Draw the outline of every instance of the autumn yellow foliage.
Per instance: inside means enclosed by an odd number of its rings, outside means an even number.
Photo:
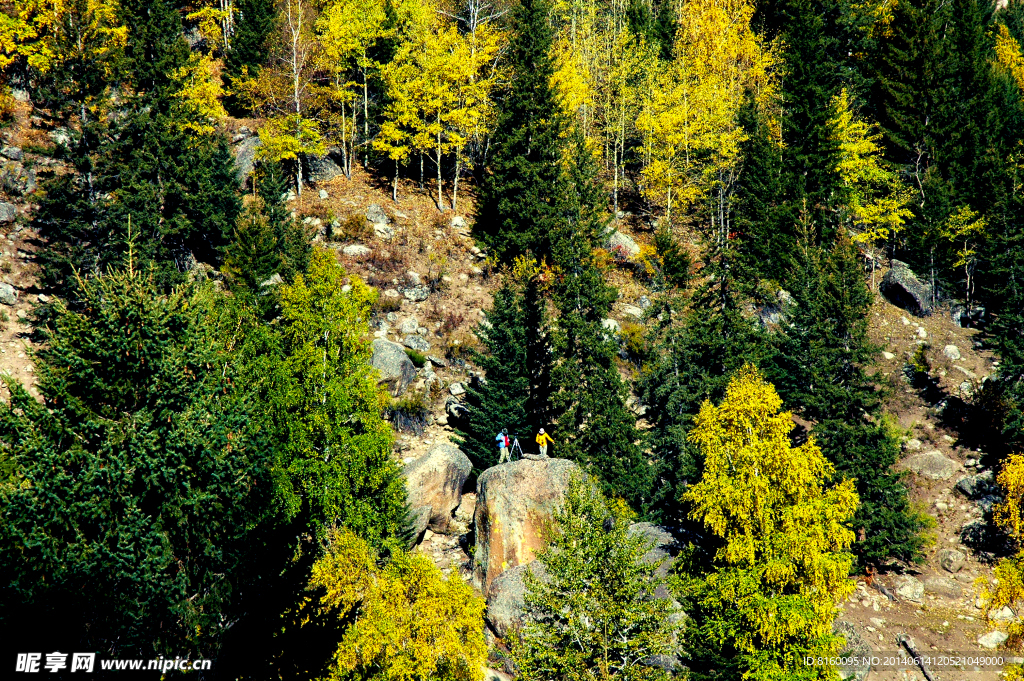
[[[737,118],[740,107],[750,94],[762,110],[770,112],[777,101],[779,56],[776,49],[754,33],[750,24],[755,7],[746,0],[685,0],[682,4],[673,62],[660,70],[651,83],[650,99],[637,119],[637,127],[643,136],[648,160],[643,170],[644,190],[649,195],[664,196],[669,219],[674,205],[686,209],[726,182],[725,175],[739,161],[739,147],[745,136]],[[779,128],[774,116],[768,116],[774,129]]]
[[[393,555],[384,567],[378,567],[378,557],[366,542],[346,529],[330,532],[327,550],[313,567],[309,588],[318,592],[321,613],[344,619],[354,616],[354,622],[346,631],[336,651],[329,678],[339,680],[373,678],[382,681],[480,681],[488,650],[483,635],[483,615],[485,604],[456,573],[447,577],[424,555],[399,553]]]
[[[814,678],[792,651],[798,650],[808,654],[834,654],[840,650],[841,641],[831,633],[838,601],[853,592],[854,585],[849,576],[853,558],[847,550],[855,537],[847,525],[859,503],[852,480],[833,481],[834,469],[812,438],[795,448],[789,439],[793,426],[791,413],[779,411],[783,403],[774,388],[749,364],[731,380],[720,406],[707,402],[702,406],[689,439],[698,446],[705,460],[703,478],[682,495],[692,506],[691,517],[703,523],[709,532],[723,540],[716,554],[716,569],[708,574],[684,578],[685,587],[717,623],[709,624],[706,630],[715,632],[716,644],[731,644],[739,650],[746,678]]]

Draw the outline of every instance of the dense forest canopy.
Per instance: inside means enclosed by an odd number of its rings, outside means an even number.
[[[885,405],[896,390],[925,395],[934,416],[995,472],[999,492],[987,509],[999,582],[986,603],[1011,607],[1024,598],[1020,541],[1024,412],[1024,1],[896,0],[0,0],[0,133],[4,134],[2,228],[36,239],[35,305],[26,318],[35,379],[5,374],[0,422],[0,632],[10,650],[95,651],[100,657],[213,659],[208,678],[483,679],[485,662],[528,679],[833,679],[836,670],[800,660],[845,649],[832,624],[857,575],[896,574],[931,556],[933,519],[913,502],[910,478],[896,468],[907,436]],[[423,529],[449,523],[422,510],[400,451],[407,433],[420,440],[439,413],[467,462],[456,493],[503,465],[495,437],[503,427],[528,446],[544,427],[558,456],[576,465],[532,568],[519,577],[526,616],[506,635],[484,637],[485,594],[425,557]],[[881,295],[921,318],[944,314],[998,359],[998,370],[955,396],[941,394],[921,339],[895,379],[878,371],[871,312]],[[461,286],[442,244],[464,224],[489,305],[473,320],[437,307]],[[436,327],[403,322],[398,374],[388,376],[376,358],[400,312],[432,305]],[[669,575],[645,564],[644,522],[680,537]],[[433,236],[395,236],[414,205]],[[630,324],[611,319],[628,292],[641,306]],[[404,250],[430,262],[426,276],[402,269]],[[464,534],[471,561],[481,527]]]

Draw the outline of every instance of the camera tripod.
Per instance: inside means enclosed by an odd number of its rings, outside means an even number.
[[[520,444],[517,436],[513,434],[513,442],[510,449],[509,458],[510,461],[514,460],[515,453],[518,451],[520,459],[524,458],[523,451]]]

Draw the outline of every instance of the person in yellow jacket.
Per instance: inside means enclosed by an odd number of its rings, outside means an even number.
[[[553,439],[541,428],[535,440],[539,447],[540,455],[543,457],[547,457],[548,442],[549,443],[553,444]]]

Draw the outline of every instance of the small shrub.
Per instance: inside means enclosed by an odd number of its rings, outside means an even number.
[[[406,354],[417,368],[422,368],[426,364],[427,360],[426,356],[414,349],[410,348],[405,348]]]
[[[4,124],[0,127],[8,127],[6,126],[15,120],[15,111],[17,103],[11,94],[3,89],[0,93],[0,124]]]
[[[333,229],[333,237],[340,240],[366,240],[373,236],[373,232],[372,228],[364,216],[357,214],[352,214],[340,220],[338,227]]]
[[[930,363],[926,352],[928,347],[928,343],[922,343],[916,349],[910,362],[910,366],[914,373],[919,376],[929,374],[931,369]]]
[[[465,360],[471,358],[477,345],[477,340],[474,334],[467,331],[460,331],[447,337],[445,344],[445,354],[447,358],[455,360]]]
[[[463,314],[453,311],[449,311],[444,317],[442,322],[441,331],[444,334],[448,334],[453,332],[461,326],[465,320]]]
[[[385,314],[397,311],[401,309],[401,298],[396,298],[379,295],[371,310],[375,313],[381,313]]]
[[[633,323],[627,323],[622,325],[620,334],[624,356],[631,362],[639,367],[648,357],[648,350],[645,331],[643,326]]]
[[[421,391],[410,391],[400,398],[394,400],[387,410],[387,416],[396,430],[400,432],[409,432],[422,437],[426,424],[426,418],[429,412],[426,396]]]

